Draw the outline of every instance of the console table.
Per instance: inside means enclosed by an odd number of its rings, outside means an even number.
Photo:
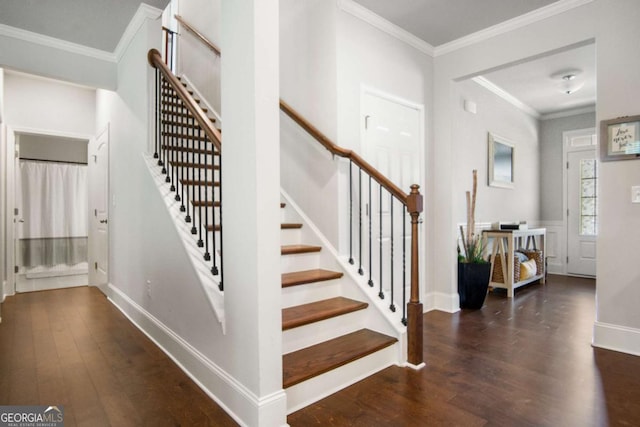
[[[486,252],[490,242],[492,247],[491,264],[491,273],[489,286],[507,289],[507,294],[510,299],[514,296],[514,289],[540,279],[541,284],[545,283],[546,264],[543,259],[546,253],[545,241],[546,231],[545,227],[537,229],[519,230],[485,230],[482,232],[483,238],[483,246]],[[542,251],[543,262],[542,263],[542,271],[531,277],[514,283],[514,252],[521,247],[527,249],[538,249]],[[500,257],[505,283],[493,282],[493,276],[495,260],[498,256]]]

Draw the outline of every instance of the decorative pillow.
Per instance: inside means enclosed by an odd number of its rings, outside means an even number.
[[[529,258],[523,251],[519,249],[519,250],[514,252],[514,256],[518,257],[520,261],[520,262],[524,262],[528,260]]]
[[[520,280],[525,280],[532,277],[536,275],[536,264],[535,259],[530,259],[520,264]]]

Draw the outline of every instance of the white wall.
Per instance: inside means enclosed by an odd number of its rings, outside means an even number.
[[[184,74],[214,110],[221,115],[220,79],[220,58],[191,33],[179,25],[178,48],[178,75]],[[220,0],[182,0],[178,5],[179,13],[188,23],[220,48],[220,30],[221,26],[220,17]]]
[[[429,273],[429,283],[439,292],[455,295],[455,225],[451,219],[454,205],[449,183],[454,179],[452,172],[456,159],[454,147],[455,109],[457,99],[450,94],[456,79],[472,76],[497,67],[525,60],[540,54],[589,42],[595,39],[597,48],[597,120],[636,114],[640,109],[640,100],[627,95],[640,89],[635,71],[640,63],[635,47],[640,30],[635,23],[640,15],[640,4],[632,0],[595,0],[574,9],[437,57],[434,82],[436,107],[435,118],[435,143],[430,149],[432,153],[428,182],[430,198],[428,202],[435,214],[427,219],[435,231],[433,238],[429,240],[432,250],[428,261],[433,268]],[[640,240],[628,230],[638,229],[640,218],[638,205],[630,204],[630,186],[640,182],[640,170],[636,160],[602,163],[600,183],[602,198],[599,207],[601,226],[598,242],[597,321],[594,336],[594,345],[640,354],[640,313],[635,305],[640,298],[640,287],[636,286],[640,278],[635,270],[628,267],[635,265],[640,248]],[[449,306],[442,304],[441,309],[455,310],[455,298],[451,297]]]
[[[337,7],[335,3],[322,0],[280,0],[280,97],[300,113],[316,127],[333,141],[337,141],[336,21]],[[335,246],[338,247],[338,173],[338,163],[332,159],[326,150],[281,114],[281,185]]]
[[[478,190],[476,210],[476,222],[516,221],[523,220],[533,223],[539,219],[539,151],[538,120],[522,111],[469,79],[454,85],[452,89],[453,107],[453,120],[456,124],[452,131],[452,139],[455,143],[452,149],[455,160],[453,166],[453,185],[452,189],[455,218],[457,223],[467,223],[465,192],[472,189],[472,169],[478,169]],[[488,186],[488,132],[497,134],[514,144],[514,189],[492,187]],[[463,109],[464,100],[474,101],[477,106],[477,114],[472,114]]]
[[[630,204],[630,186],[640,184],[640,160],[604,162],[600,164],[600,201],[599,205],[600,225],[598,240],[597,285],[597,319],[594,335],[594,345],[640,355],[640,311],[637,304],[640,299],[640,271],[637,267],[640,242],[637,231],[640,227],[640,204]],[[640,27],[636,24],[640,18],[640,3],[634,0],[599,0],[594,5],[597,33],[597,121],[637,114],[640,110],[640,98],[628,95],[640,92],[640,84],[636,71],[640,65],[640,57],[637,53],[637,42],[640,38]]]
[[[563,154],[563,132],[580,129],[596,128],[596,112],[552,119],[540,120],[540,156],[541,168],[545,170],[540,176],[540,206],[541,210],[540,217],[542,221],[560,221],[564,220],[563,209],[563,182],[562,178],[564,166],[562,162]]]
[[[86,136],[95,134],[95,89],[69,84],[63,82],[21,73],[7,72],[5,76],[5,115],[6,123],[13,128],[41,130],[59,134],[78,135]]]
[[[0,173],[0,303],[4,298],[4,285],[7,278],[6,259],[6,222],[5,218],[6,204],[6,173]],[[6,141],[4,117],[4,69],[0,68],[0,166],[2,170],[6,170]],[[0,317],[1,319],[1,310]]]

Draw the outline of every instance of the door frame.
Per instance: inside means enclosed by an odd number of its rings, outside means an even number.
[[[4,290],[2,290],[2,297],[7,296],[14,295],[16,291],[16,276],[14,271],[16,256],[15,252],[16,242],[16,238],[14,225],[15,213],[16,170],[15,169],[16,147],[16,137],[20,134],[28,134],[89,140],[95,136],[80,133],[64,132],[49,129],[22,127],[14,127],[7,123],[6,128],[6,150],[5,154],[6,162],[6,202],[5,215],[6,237],[6,247],[5,258],[7,269],[7,282]]]
[[[572,152],[587,151],[592,150],[596,151],[596,161],[599,163],[597,152],[597,144],[598,134],[595,127],[591,127],[562,132],[563,161],[562,166],[562,181],[563,217],[563,226],[564,230],[562,242],[563,247],[561,252],[565,255],[562,261],[563,266],[562,271],[564,275],[568,275],[568,265],[567,260],[569,256],[569,244],[568,209],[569,204],[568,201],[568,154]],[[575,147],[570,147],[570,138],[581,135],[595,135],[591,144],[587,146]]]
[[[360,151],[368,162],[370,161],[368,148],[366,142],[366,118],[364,113],[365,109],[365,95],[371,95],[396,104],[412,109],[417,110],[419,119],[418,152],[419,160],[418,164],[419,170],[417,183],[420,187],[421,194],[425,195],[426,187],[425,179],[426,173],[425,167],[426,163],[425,153],[426,147],[426,142],[425,105],[417,103],[395,95],[388,93],[365,84],[360,84],[360,109],[359,113]],[[426,272],[426,262],[419,262],[419,275],[420,297],[421,301],[427,301]],[[423,229],[419,229],[418,237],[419,252],[422,260],[426,260],[426,236]],[[425,214],[424,210],[421,215],[421,224]],[[401,189],[408,193],[411,189]]]

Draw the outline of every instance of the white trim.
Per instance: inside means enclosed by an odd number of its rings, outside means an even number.
[[[337,4],[340,9],[384,32],[428,55],[433,57],[435,51],[434,47],[425,41],[378,15],[370,10],[351,0],[337,0]]]
[[[451,313],[455,313],[460,311],[460,304],[459,295],[457,291],[457,284],[455,291],[449,294],[442,292],[429,292],[425,294],[424,312],[436,310]]]
[[[72,82],[44,76],[29,73],[15,70],[6,69],[5,74],[19,77],[27,79],[41,81],[54,84],[68,86],[83,89],[95,91],[97,88],[86,85]]]
[[[93,48],[41,34],[2,24],[0,24],[0,36],[4,36],[47,47],[65,51],[105,61],[112,62],[116,61],[114,54],[103,50]]]
[[[483,87],[527,114],[537,119],[541,119],[541,115],[534,109],[521,101],[483,76],[475,76],[471,80]]]
[[[594,113],[596,110],[595,104],[590,106],[577,108],[569,110],[561,111],[553,113],[543,114],[541,115],[540,120],[548,120],[567,117],[570,117],[582,114],[590,113]]]
[[[525,14],[503,22],[441,45],[435,47],[433,56],[435,57],[450,53],[459,49],[473,45],[499,35],[507,33],[534,23],[546,19],[592,2],[594,0],[562,0],[538,9]]]
[[[211,105],[208,101],[195,86],[187,76],[186,74],[181,74],[181,78],[184,79],[185,83],[187,84],[188,88],[194,92],[194,97],[200,99],[203,106],[209,110],[213,115],[216,120],[216,126],[219,130],[222,126],[222,118],[218,113]]]
[[[276,425],[280,420],[279,415],[284,413],[286,405],[286,395],[283,389],[266,396],[258,397],[241,383],[187,342],[130,298],[126,294],[110,283],[108,299],[141,331],[152,341],[188,375],[205,393],[219,405],[237,422],[241,425],[251,425],[256,415],[263,411],[271,412],[272,418],[259,425]]]
[[[123,56],[132,40],[133,40],[135,36],[147,19],[156,20],[162,15],[162,10],[155,8],[144,3],[140,3],[139,7],[124,31],[112,55],[114,59],[114,61],[119,62]]]
[[[596,321],[594,324],[594,329],[592,345],[595,347],[621,352],[637,356],[640,356],[640,329],[633,328]]]

